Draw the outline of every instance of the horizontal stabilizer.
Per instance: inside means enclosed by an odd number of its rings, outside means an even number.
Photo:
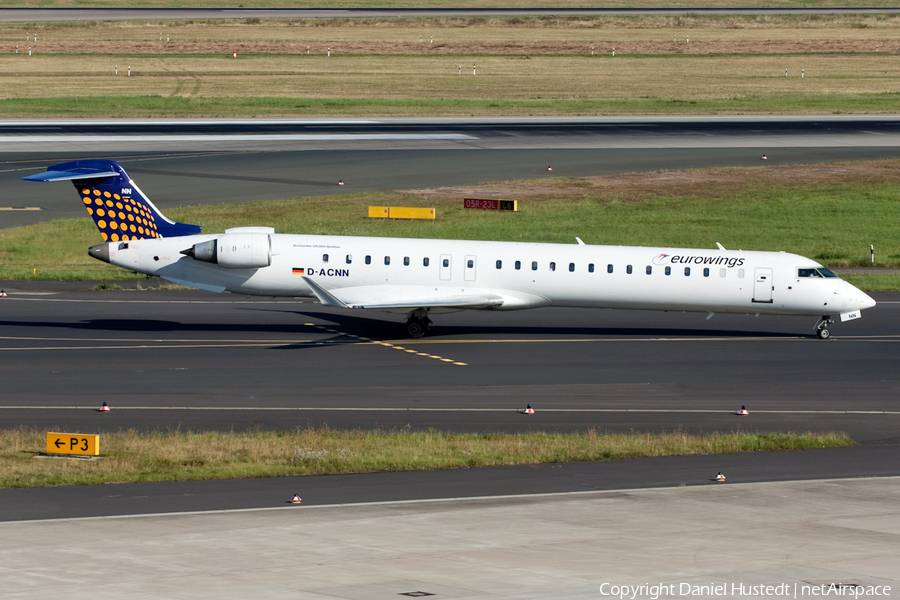
[[[48,171],[28,176],[21,178],[24,180],[42,182],[94,179],[110,177],[115,177],[119,175],[118,171],[105,170],[93,168],[75,168],[75,169],[60,171]]]

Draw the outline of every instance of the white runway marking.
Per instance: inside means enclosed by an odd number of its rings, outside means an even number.
[[[477,140],[481,138],[464,134],[450,133],[427,133],[393,134],[389,133],[357,134],[339,134],[273,134],[197,135],[92,135],[0,135],[0,143],[94,143],[141,142],[145,143],[162,142],[243,142],[252,141],[273,142],[296,141],[396,141],[437,140]]]
[[[470,412],[493,413],[521,413],[522,409],[505,407],[477,408],[366,407],[267,407],[253,406],[245,407],[211,406],[117,406],[114,410],[176,411],[174,410],[195,411],[290,411],[311,412],[334,411],[373,412]],[[709,409],[658,409],[544,408],[539,413],[618,413],[717,414],[738,416],[735,410]],[[754,410],[752,414],[818,414],[900,415],[900,411],[870,410]],[[47,406],[8,405],[0,406],[0,410],[97,410],[97,406]]]

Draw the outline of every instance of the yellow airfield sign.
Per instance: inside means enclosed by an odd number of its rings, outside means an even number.
[[[51,454],[65,454],[98,456],[100,446],[99,439],[99,435],[47,432],[47,452]]]

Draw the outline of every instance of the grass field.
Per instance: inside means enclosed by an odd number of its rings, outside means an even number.
[[[121,117],[179,116],[406,115],[539,115],[783,113],[892,113],[900,108],[900,15],[805,16],[771,17],[686,17],[353,19],[208,22],[20,24],[0,26],[0,116]]]
[[[549,463],[659,456],[766,451],[849,446],[854,442],[843,434],[719,433],[697,436],[680,432],[662,433],[601,434],[592,429],[581,434],[536,433],[516,434],[491,433],[475,434],[399,431],[346,431],[311,429],[272,433],[173,432],[144,434],[130,431],[100,435],[101,461],[35,460],[35,456],[46,448],[44,431],[19,429],[0,431],[0,488],[124,482],[222,479],[461,468],[497,465]]]
[[[900,160],[844,164],[715,169],[583,178],[557,178],[487,184],[473,188],[351,194],[212,206],[199,206],[167,211],[167,216],[183,222],[200,224],[204,230],[214,232],[237,226],[273,226],[281,233],[293,233],[573,243],[577,235],[590,244],[713,248],[718,241],[730,249],[792,251],[831,266],[869,266],[869,244],[875,245],[878,266],[900,266],[900,239],[896,234],[900,216]],[[55,221],[24,227],[0,230],[0,279],[98,280],[126,278],[128,272],[90,258],[85,249],[101,241],[93,222],[86,218]],[[436,221],[373,220],[366,217],[368,205],[426,206],[438,208]],[[483,197],[519,199],[520,212],[467,211],[461,207],[465,192]],[[898,290],[899,277],[865,281]]]
[[[241,0],[235,3],[223,3],[217,0],[0,0],[0,7],[81,8],[104,7],[120,8],[131,7],[173,8],[196,7],[219,8],[226,6],[230,8],[242,7],[247,8],[483,8],[486,4],[478,0],[281,0]],[[593,0],[567,0],[548,2],[544,0],[506,0],[492,5],[507,8],[654,8],[665,7],[688,8],[729,8],[734,6],[734,1],[726,0],[607,0],[600,2]],[[807,8],[826,7],[867,7],[873,4],[864,0],[742,0],[740,7],[803,7]],[[897,0],[879,0],[876,6],[883,7],[897,6]]]

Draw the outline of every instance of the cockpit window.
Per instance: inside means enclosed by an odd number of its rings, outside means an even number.
[[[828,269],[823,267],[817,268],[798,268],[798,278],[833,278],[837,277],[833,272]]]

